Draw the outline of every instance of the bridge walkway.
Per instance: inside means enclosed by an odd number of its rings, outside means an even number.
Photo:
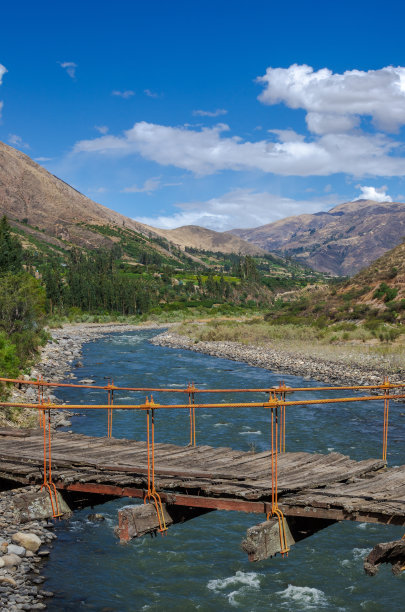
[[[380,459],[353,460],[339,453],[321,454],[300,452],[278,454],[278,503],[285,516],[302,516],[323,519],[386,523],[405,525],[405,466],[387,469],[384,461]],[[271,451],[255,453],[207,446],[181,446],[155,443],[155,487],[163,502],[188,507],[266,513],[271,510],[272,483],[269,471]],[[148,486],[147,442],[108,437],[96,438],[76,433],[52,432],[52,479],[58,489],[144,499]],[[26,430],[0,429],[0,478],[21,483],[39,484],[43,483],[44,461],[44,435],[42,429]]]

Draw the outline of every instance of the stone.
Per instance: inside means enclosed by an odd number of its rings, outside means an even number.
[[[5,564],[2,557],[0,557],[0,568],[4,567],[5,565]]]
[[[53,514],[50,498],[48,491],[45,488],[41,491],[27,492],[21,493],[17,496],[15,496],[12,502],[14,512],[16,515],[16,520],[22,523],[38,519],[52,518]],[[59,491],[57,493],[60,513],[64,515],[70,515],[71,511],[69,507],[63,499]]]
[[[19,531],[12,535],[12,541],[19,545],[24,547],[28,551],[32,551],[34,554],[40,548],[41,544],[41,540],[38,536],[33,533],[27,533]]]
[[[394,575],[399,575],[405,566],[405,539],[381,543],[376,545],[369,554],[364,561],[364,570],[369,576],[373,576],[377,573],[381,563],[390,563],[392,566],[392,571]]]
[[[17,555],[21,557],[24,557],[26,553],[26,551],[24,547],[16,545],[17,544],[9,544],[7,549],[7,553],[9,554],[13,554]]]
[[[248,555],[249,561],[260,561],[275,555],[277,553],[281,552],[281,547],[279,523],[278,518],[272,518],[268,520],[252,527],[247,530],[247,535],[242,544],[242,548]],[[285,538],[288,548],[296,542],[295,541],[285,520]]]
[[[104,521],[105,519],[105,517],[101,514],[98,513],[88,514],[87,518],[89,521],[96,522]]]
[[[7,554],[2,557],[3,563],[4,561],[4,566],[9,567],[17,566],[21,564],[22,562],[22,558],[12,553],[11,554]]]
[[[7,584],[15,588],[16,586],[17,588],[17,583],[14,579],[10,577],[0,576],[0,584],[3,585],[7,585]]]

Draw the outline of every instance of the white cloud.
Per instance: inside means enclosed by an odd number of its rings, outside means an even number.
[[[361,195],[354,199],[353,201],[363,200],[372,200],[378,202],[392,202],[392,198],[386,193],[387,189],[387,186],[383,186],[379,188],[376,188],[372,186],[368,186],[356,185],[356,189],[357,188],[361,190]]]
[[[94,126],[94,127],[100,134],[105,135],[109,130],[108,126],[103,125],[101,126],[96,126],[98,125]]]
[[[63,69],[65,69],[70,78],[75,79],[76,73],[77,64],[73,62],[58,62]]]
[[[307,111],[307,123],[310,130],[316,133],[332,133],[349,130],[358,125],[360,115],[371,117],[375,125],[383,130],[395,132],[400,126],[405,124],[405,67],[388,66],[378,70],[363,71],[359,70],[346,71],[340,75],[326,68],[316,71],[311,66],[294,64],[287,68],[267,68],[265,75],[257,78],[257,82],[261,83],[265,88],[258,98],[264,104],[272,105],[282,103],[293,109],[303,109]]]
[[[159,94],[154,92],[149,89],[145,89],[144,92],[145,95],[152,98],[159,98],[160,96]]]
[[[155,177],[153,178],[147,179],[144,183],[142,187],[135,185],[125,188],[120,192],[125,193],[145,193],[149,194],[154,191],[160,188],[160,177]]]
[[[228,111],[224,109],[216,109],[215,111],[195,110],[191,113],[195,116],[212,117],[217,117],[223,115],[227,115]]]
[[[39,157],[35,158],[35,161],[40,162],[45,162],[50,161],[54,158],[48,157]]]
[[[0,64],[0,86],[2,83],[2,79],[4,75],[4,74],[8,72],[4,65]]]
[[[118,90],[114,90],[111,95],[123,98],[123,99],[127,99],[135,95],[135,92],[131,90],[120,91]]]
[[[338,133],[347,132],[359,126],[360,120],[358,116],[348,115],[341,115],[325,113],[321,113],[309,112],[306,116],[306,121],[308,129],[312,132],[317,134]]]
[[[9,144],[21,148],[30,148],[28,143],[24,143],[22,139],[19,135],[13,134],[9,134],[8,139]]]
[[[267,192],[258,193],[250,189],[236,189],[219,197],[203,202],[199,201],[195,202],[177,204],[176,208],[180,210],[172,215],[162,215],[154,217],[141,217],[136,220],[146,224],[165,229],[171,229],[185,225],[198,225],[219,231],[224,231],[238,227],[256,227],[288,216],[305,213],[312,213],[323,210],[338,202],[331,198],[310,201],[306,200],[300,201],[278,196]]]
[[[4,74],[8,72],[4,65],[0,64],[0,86],[2,83],[2,79],[4,75]],[[2,111],[4,105],[3,101],[0,101],[0,117],[1,119]]]
[[[298,133],[294,140],[292,131],[288,130],[287,140],[284,131],[279,131],[281,142],[265,140],[255,141],[244,141],[238,136],[228,137],[222,135],[230,129],[226,124],[219,124],[211,128],[193,129],[165,126],[140,121],[120,136],[106,135],[95,139],[79,141],[74,147],[74,153],[96,153],[106,155],[124,155],[139,154],[146,159],[154,161],[164,166],[170,165],[190,171],[200,176],[210,174],[223,170],[260,170],[267,173],[286,175],[308,176],[313,175],[324,176],[336,173],[345,173],[355,176],[405,176],[405,159],[391,154],[399,148],[399,144],[383,134],[367,134],[362,132],[353,134],[327,134],[307,143]]]

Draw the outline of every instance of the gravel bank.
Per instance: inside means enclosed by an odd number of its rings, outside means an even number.
[[[221,341],[200,341],[196,343],[185,336],[177,334],[173,331],[169,330],[152,339],[151,342],[156,345],[190,350],[236,361],[244,362],[250,365],[260,367],[280,373],[280,378],[287,373],[328,383],[332,386],[336,385],[369,385],[383,383],[385,371],[367,363],[345,364],[326,360],[315,356],[310,357],[264,346],[243,345],[235,342]],[[405,382],[403,373],[390,375],[391,382]]]
[[[52,337],[41,351],[39,361],[31,370],[30,374],[23,377],[27,380],[37,379],[42,376],[45,381],[57,382],[67,378],[73,381],[79,377],[78,370],[81,366],[83,344],[112,333],[119,332],[133,331],[145,329],[158,329],[167,328],[168,325],[149,324],[139,325],[113,324],[86,324],[68,324],[59,329],[49,329]],[[10,401],[37,402],[37,388],[32,386],[24,386],[20,389],[14,388],[11,394]],[[52,421],[55,427],[69,426],[72,413],[55,411],[52,416]],[[51,388],[44,388],[44,399],[55,403],[59,402]],[[32,415],[32,411],[22,413],[20,420],[17,425],[28,425]],[[3,425],[16,425],[16,423],[3,421]]]
[[[43,520],[38,520],[21,523],[13,505],[13,498],[20,495],[22,490],[27,493],[37,491],[39,487],[25,487],[6,491],[0,492],[0,609],[9,612],[14,612],[18,610],[40,610],[46,608],[46,599],[54,595],[50,592],[45,590],[41,586],[45,579],[41,574],[41,566],[50,553],[49,549],[56,536],[52,533],[53,523]]]

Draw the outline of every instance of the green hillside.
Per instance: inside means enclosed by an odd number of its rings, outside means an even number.
[[[116,313],[122,315],[142,314],[167,310],[201,307],[211,308],[213,304],[242,305],[249,307],[265,306],[275,293],[298,288],[325,279],[322,275],[296,263],[270,254],[256,257],[211,252],[188,248],[182,250],[165,239],[153,234],[146,235],[128,228],[108,225],[92,225],[82,223],[78,225],[108,240],[108,246],[98,248],[73,245],[66,240],[52,239],[38,228],[16,220],[12,220],[12,232],[20,239],[24,249],[24,263],[29,270],[41,279],[46,288],[50,313],[68,314],[71,308],[93,313]]]

